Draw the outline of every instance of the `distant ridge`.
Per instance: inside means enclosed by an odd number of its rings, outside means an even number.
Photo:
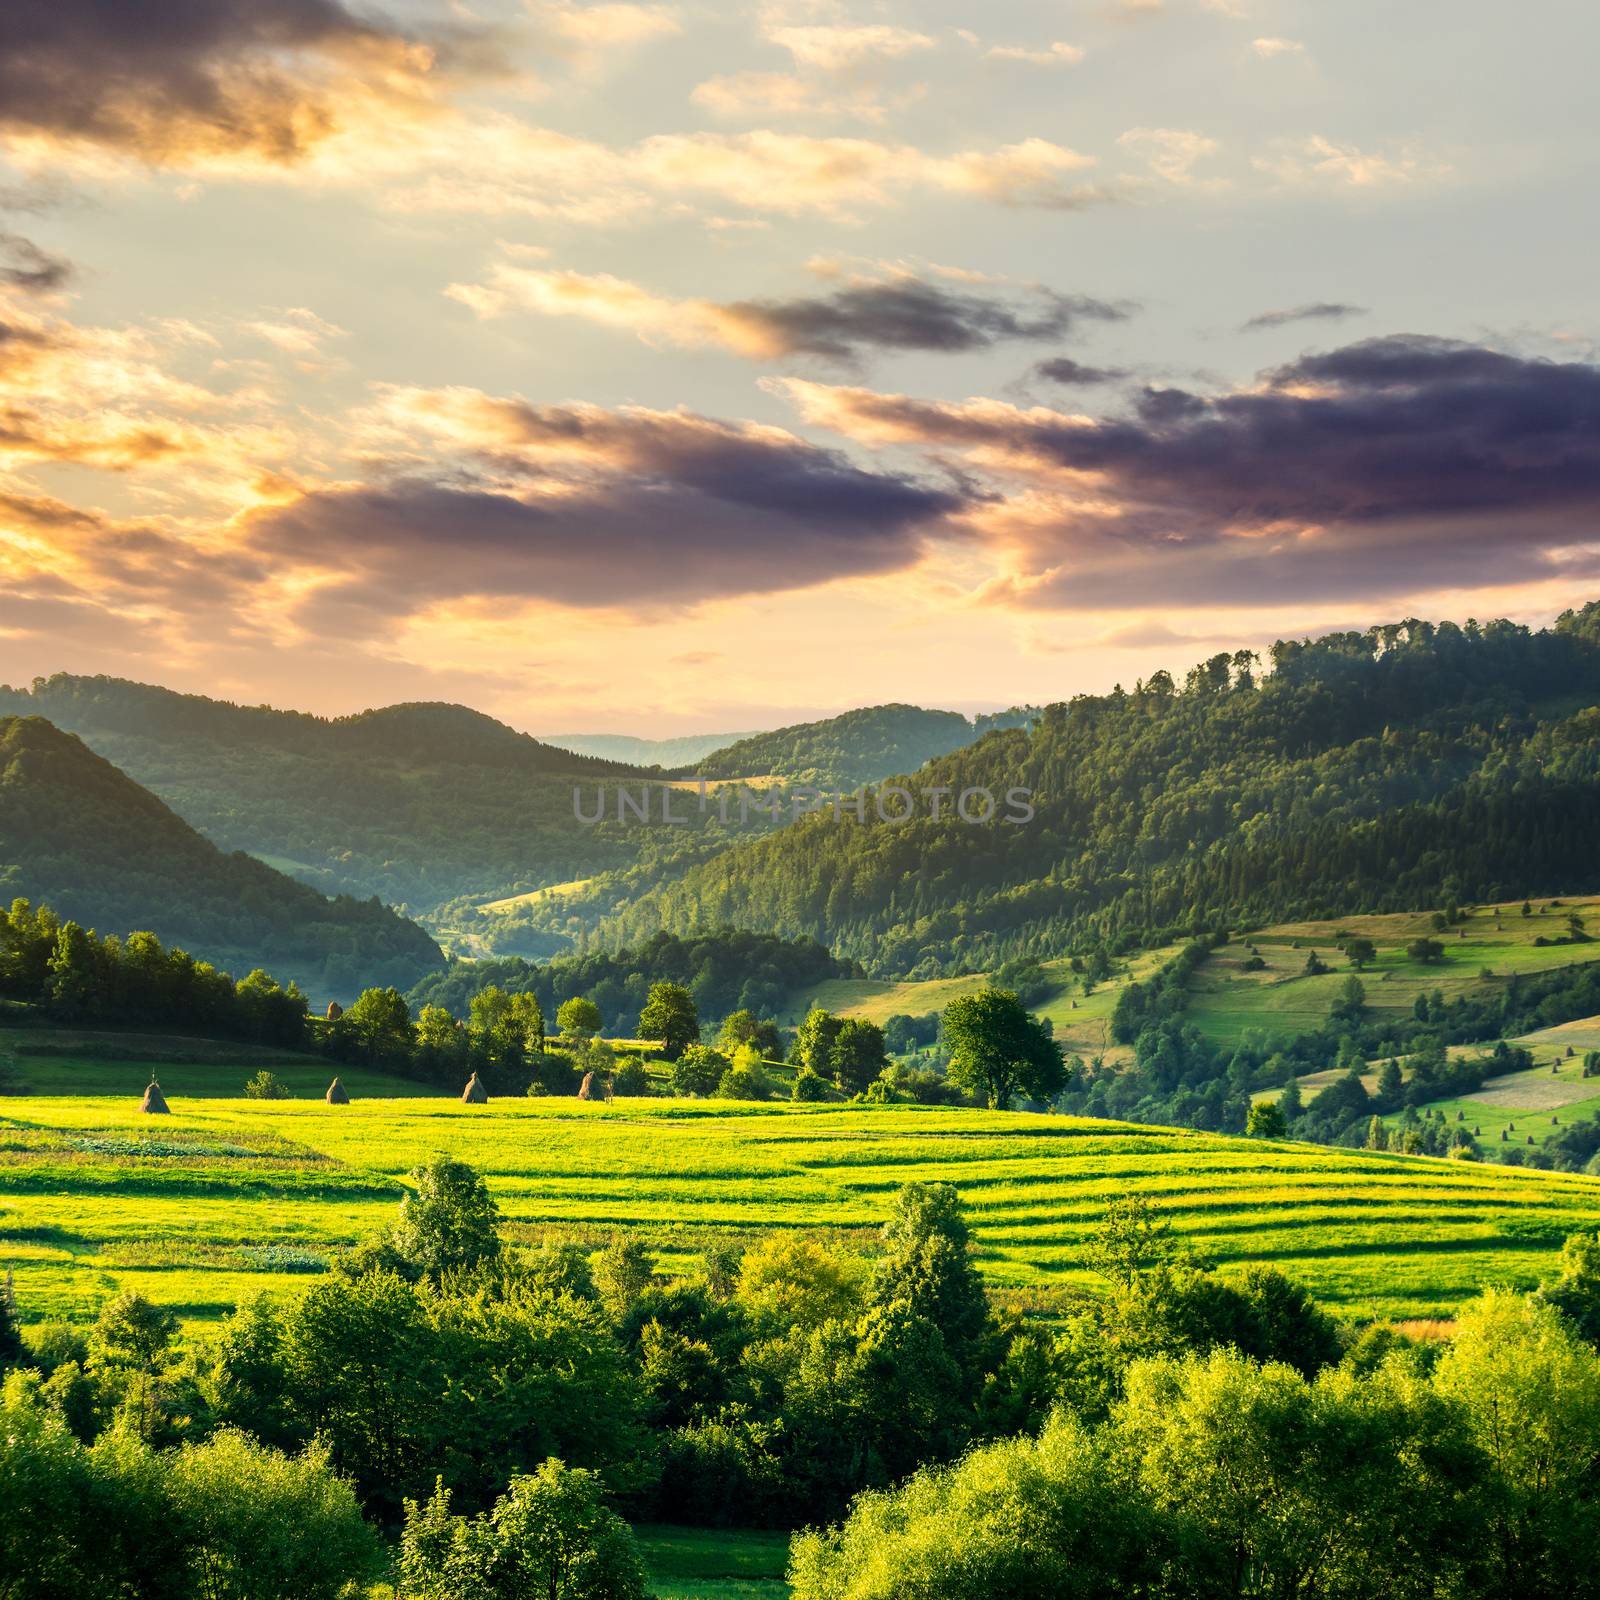
[[[689,735],[657,740],[619,734],[542,734],[543,742],[576,753],[612,761],[631,763],[638,766],[658,765],[667,769],[691,764],[737,742],[757,738],[760,730],[717,734]]]
[[[241,977],[260,965],[282,981],[296,979],[311,995],[348,994],[371,984],[407,985],[444,965],[440,950],[422,929],[376,901],[326,897],[246,854],[221,852],[149,792],[75,737],[40,717],[0,717],[0,891],[8,898],[21,895],[107,935],[147,930]]]

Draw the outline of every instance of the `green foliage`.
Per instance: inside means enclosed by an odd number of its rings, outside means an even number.
[[[1283,1110],[1279,1104],[1268,1101],[1252,1105],[1247,1120],[1245,1132],[1249,1138],[1280,1139],[1286,1136],[1287,1126]]]
[[[677,1059],[672,1062],[669,1079],[674,1094],[705,1096],[716,1093],[724,1076],[730,1069],[730,1063],[720,1052],[706,1046],[691,1044],[685,1047]]]
[[[245,1098],[257,1100],[285,1100],[291,1098],[291,1093],[287,1086],[269,1070],[261,1069],[245,1084]]]
[[[150,926],[163,942],[207,951],[212,960],[238,973],[261,967],[293,971],[320,990],[349,990],[368,982],[413,983],[443,962],[437,947],[423,930],[377,901],[325,896],[244,853],[226,854],[123,772],[41,717],[0,717],[0,868],[14,892],[54,906],[63,919],[119,931]],[[51,1002],[69,1015],[95,1015],[99,1000],[77,955],[68,949],[54,975]]]
[[[992,1107],[1005,1107],[1018,1095],[1048,1101],[1068,1085],[1061,1050],[1040,1022],[1026,1011],[1015,993],[990,987],[952,1001],[943,1014],[943,1032],[950,1051],[949,1079],[959,1087],[984,1099]]]
[[[850,1094],[861,1093],[878,1078],[887,1063],[883,1030],[873,1023],[857,1017],[840,1021],[827,1056],[827,1063],[834,1081],[841,1090]]]
[[[763,1058],[775,1059],[779,1056],[782,1043],[781,1032],[776,1022],[769,1019],[760,1019],[750,1008],[742,1008],[731,1013],[724,1019],[717,1042],[720,1049],[730,1054],[743,1045],[751,1045]]]
[[[403,1198],[391,1238],[396,1251],[420,1273],[435,1279],[450,1271],[475,1267],[500,1255],[500,1213],[481,1175],[468,1164],[444,1156],[411,1173],[413,1189]]]
[[[660,1042],[665,1059],[676,1062],[700,1036],[700,1025],[694,1000],[688,989],[678,983],[658,982],[652,985],[639,1018],[638,1031],[639,1038]]]
[[[735,1061],[724,1071],[716,1087],[716,1093],[720,1098],[745,1101],[764,1101],[772,1098],[772,1083],[750,1048],[746,1046]]]
[[[1567,1318],[1580,1335],[1594,1345],[1600,1348],[1600,1232],[1570,1235],[1565,1241],[1554,1281],[1546,1281],[1534,1298],[1539,1302],[1553,1308]]]
[[[832,1050],[843,1024],[842,1019],[820,1007],[813,1006],[806,1014],[796,1031],[793,1047],[793,1060],[815,1073],[826,1078],[832,1074]]]
[[[599,1009],[592,1000],[582,997],[574,997],[562,1003],[557,1012],[557,1025],[562,1035],[575,1038],[590,1038],[601,1030],[603,1020]]]
[[[792,1097],[795,1101],[818,1103],[826,1101],[829,1097],[829,1087],[826,1079],[807,1066],[802,1068],[795,1078],[792,1091]]]
[[[1346,940],[1343,947],[1345,956],[1353,968],[1360,972],[1377,958],[1376,946],[1371,939],[1357,935]]]
[[[550,1458],[533,1473],[517,1477],[489,1513],[468,1520],[451,1514],[449,1491],[440,1483],[427,1504],[408,1500],[400,1556],[401,1589],[412,1600],[598,1600],[648,1600],[644,1572],[630,1528],[602,1503],[601,1486],[592,1474]]]

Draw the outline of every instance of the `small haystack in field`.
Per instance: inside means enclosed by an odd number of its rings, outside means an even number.
[[[592,1094],[594,1072],[590,1071],[584,1074],[578,1092],[578,1100],[583,1101],[590,1101]]]
[[[343,1087],[340,1079],[336,1076],[325,1093],[325,1101],[331,1105],[346,1105],[350,1103],[350,1098],[347,1092]]]
[[[327,1021],[337,1021],[343,1017],[343,1008],[337,1000],[330,1000],[325,1013]]]
[[[170,1114],[170,1109],[156,1081],[153,1076],[141,1100],[140,1111],[146,1114]]]
[[[462,1093],[461,1098],[462,1103],[469,1104],[487,1104],[489,1099],[486,1091],[480,1081],[475,1071],[471,1076]]]

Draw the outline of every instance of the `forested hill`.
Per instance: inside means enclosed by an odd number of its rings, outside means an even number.
[[[1239,923],[1600,888],[1600,604],[1537,633],[1515,625],[1411,622],[1272,647],[1269,674],[1247,653],[1214,656],[1177,683],[1165,672],[1134,688],[1047,707],[1033,731],[1001,731],[939,759],[917,776],[917,786],[1032,788],[1038,815],[1029,824],[974,826],[926,815],[898,825],[817,815],[773,836],[742,844],[627,907],[602,925],[606,940],[630,944],[658,929],[726,924],[815,936],[878,973],[928,975],[1104,941],[1125,945],[1221,920]]]
[[[633,865],[650,849],[712,848],[689,829],[584,827],[574,821],[573,786],[607,784],[638,777],[636,769],[556,749],[465,707],[443,704],[403,705],[332,719],[263,707],[246,707],[112,678],[58,675],[24,690],[0,688],[0,713],[38,714],[71,731],[225,848],[247,850],[325,892],[373,896],[420,912],[460,896],[501,894]]]
[[[968,744],[992,728],[1022,726],[1033,713],[1022,709],[969,719],[959,713],[897,703],[854,710],[829,719],[789,726],[743,739],[704,758],[691,768],[696,775],[725,779],[774,775],[791,782],[844,790],[916,770],[928,761]]]
[[[224,853],[116,767],[41,717],[0,717],[0,895],[48,903],[62,915],[106,934],[148,930],[241,976],[259,965],[284,980],[295,978],[310,995],[349,995],[368,985],[409,985],[444,963],[439,949],[423,930],[375,900],[328,899],[247,855]]]
[[[685,735],[656,739],[616,734],[543,734],[543,741],[558,748],[611,761],[631,763],[639,767],[656,766],[672,769],[695,763],[737,742],[757,737],[757,731],[741,731],[718,734]]]

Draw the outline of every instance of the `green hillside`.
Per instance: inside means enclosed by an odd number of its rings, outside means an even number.
[[[1036,815],[1024,825],[972,825],[927,814],[899,824],[819,816],[732,848],[618,909],[601,927],[604,938],[631,943],[657,928],[721,922],[814,935],[883,977],[930,976],[990,968],[1015,955],[1052,956],[1099,941],[1115,948],[1150,946],[1186,930],[1600,889],[1592,843],[1600,822],[1600,611],[1592,605],[1545,630],[1413,621],[1272,648],[1272,674],[1259,675],[1252,654],[1219,655],[1191,670],[1181,686],[1164,672],[1133,688],[1046,707],[1032,731],[1003,730],[929,763],[916,786],[1032,791]]]
[[[619,1100],[614,1107],[522,1098],[467,1108],[452,1100],[263,1103],[175,1098],[170,1119],[139,1118],[133,1100],[52,1097],[0,1101],[0,1239],[30,1317],[82,1316],[120,1287],[133,1287],[192,1316],[216,1316],[254,1288],[284,1287],[391,1214],[405,1172],[444,1151],[483,1170],[517,1240],[559,1235],[599,1245],[619,1229],[634,1230],[668,1268],[689,1265],[710,1243],[774,1225],[864,1236],[881,1223],[890,1191],[910,1180],[950,1180],[962,1193],[984,1271],[994,1286],[1048,1310],[1090,1279],[1082,1248],[1108,1199],[1137,1192],[1159,1203],[1181,1238],[1218,1262],[1270,1261],[1303,1280],[1319,1297],[1354,1315],[1434,1316],[1495,1281],[1531,1284],[1547,1270],[1565,1234],[1600,1224],[1600,1179],[1211,1136],[1164,1128],[974,1111]]]
[[[738,740],[693,764],[692,771],[700,777],[730,779],[776,776],[790,782],[846,791],[896,775],[914,772],[928,761],[970,743],[990,728],[1021,726],[1032,713],[1017,711],[969,720],[960,713],[894,704],[856,709],[831,718],[786,727]]]
[[[39,714],[77,735],[225,849],[247,851],[325,892],[373,896],[423,914],[460,897],[492,898],[652,860],[702,855],[723,846],[731,832],[694,811],[689,826],[617,825],[613,788],[607,822],[586,827],[574,817],[574,787],[584,786],[584,806],[592,809],[595,786],[630,781],[635,795],[644,789],[634,768],[557,749],[461,705],[405,704],[332,719],[262,706],[246,707],[117,679],[62,674],[21,689],[0,688],[0,713]],[[485,931],[502,935],[499,948],[548,955],[551,944],[517,940],[516,929],[502,919]],[[445,925],[471,923],[458,907]]]
[[[628,735],[604,734],[546,734],[541,736],[544,743],[575,753],[640,767],[676,768],[695,763],[737,742],[757,737],[762,730],[746,730],[717,734],[687,735],[657,739]]]
[[[223,852],[115,766],[42,718],[0,718],[0,897],[47,902],[59,915],[108,934],[152,930],[165,944],[186,947],[240,977],[259,966],[315,995],[348,994],[370,984],[410,984],[444,962],[437,947],[422,929],[375,900],[331,899],[244,854]]]

